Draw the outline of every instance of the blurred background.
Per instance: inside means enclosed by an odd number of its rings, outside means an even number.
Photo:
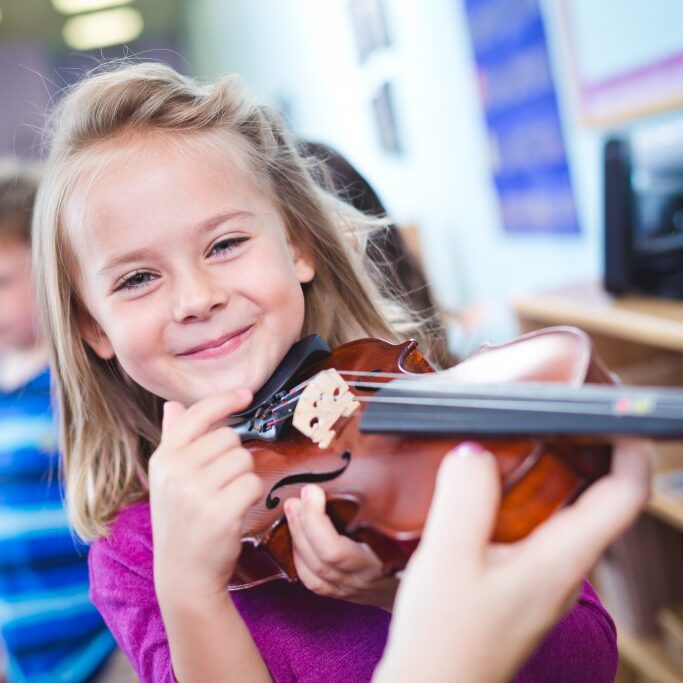
[[[121,58],[160,60],[203,80],[231,72],[241,73],[259,94],[279,108],[299,137],[332,146],[371,183],[425,272],[446,325],[451,353],[463,358],[485,341],[500,342],[518,333],[551,324],[577,324],[591,333],[601,354],[630,381],[683,385],[683,136],[683,1],[675,0],[208,0],[0,0],[0,153],[40,159],[43,118],[62,90],[102,61]],[[648,540],[661,533],[667,537],[645,554],[642,539],[607,567],[604,591],[625,627],[620,643],[629,680],[680,681],[683,656],[681,621],[655,622],[664,607],[673,615],[681,593],[682,460],[680,444],[661,457],[664,476],[645,522],[659,528],[643,532]]]
[[[418,235],[423,263],[441,308],[461,321],[449,330],[452,350],[465,355],[485,339],[502,340],[516,329],[509,301],[520,292],[601,278],[603,257],[603,142],[613,133],[681,117],[683,87],[661,95],[641,72],[658,67],[683,52],[683,4],[678,0],[471,0],[432,0],[427,3],[397,0],[0,0],[0,152],[40,156],[40,130],[45,112],[62,89],[100,61],[124,56],[165,61],[186,73],[208,79],[229,72],[240,72],[261,95],[279,107],[300,137],[329,144],[342,153],[371,182],[397,224]],[[617,93],[624,79],[631,94]]]

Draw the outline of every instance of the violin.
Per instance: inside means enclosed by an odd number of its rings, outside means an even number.
[[[441,460],[461,441],[475,439],[496,457],[502,483],[502,497],[492,541],[513,543],[526,535],[610,469],[612,437],[637,434],[651,438],[683,437],[683,390],[621,386],[594,355],[590,338],[578,328],[557,327],[534,332],[497,346],[487,345],[450,370],[436,372],[418,350],[415,340],[394,345],[378,339],[361,339],[331,349],[315,334],[296,343],[248,409],[236,415],[241,421],[234,427],[253,456],[256,472],[265,482],[264,498],[247,511],[242,525],[242,551],[229,587],[233,591],[280,579],[297,580],[283,504],[288,497],[298,496],[303,485],[314,482],[325,489],[328,513],[338,531],[373,548],[388,574],[404,568],[420,537],[428,513]]]

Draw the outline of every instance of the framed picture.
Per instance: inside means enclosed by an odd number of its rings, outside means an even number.
[[[382,0],[349,0],[349,9],[353,32],[355,39],[359,61],[363,63],[375,50],[390,46],[390,42]]]
[[[683,2],[679,0],[627,0],[561,0],[559,19],[564,36],[575,99],[580,118],[585,125],[608,126],[636,118],[655,114],[683,106]]]
[[[402,148],[399,137],[396,120],[394,104],[393,87],[390,82],[384,82],[377,93],[372,100],[372,105],[378,138],[381,148],[388,153],[401,154]]]
[[[486,130],[492,179],[497,193],[503,229],[509,234],[574,235],[580,232],[559,113],[556,91],[548,55],[545,27],[538,0],[465,0],[464,4]]]

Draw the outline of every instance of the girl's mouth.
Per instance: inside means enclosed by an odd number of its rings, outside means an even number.
[[[240,330],[207,342],[192,348],[182,353],[178,354],[179,357],[190,359],[210,359],[219,357],[230,353],[237,349],[250,335],[254,324]]]

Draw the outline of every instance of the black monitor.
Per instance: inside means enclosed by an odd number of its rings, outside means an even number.
[[[606,289],[615,294],[637,293],[670,298],[683,298],[683,124],[671,124],[639,135],[609,139],[604,146],[605,230],[604,280]]]

